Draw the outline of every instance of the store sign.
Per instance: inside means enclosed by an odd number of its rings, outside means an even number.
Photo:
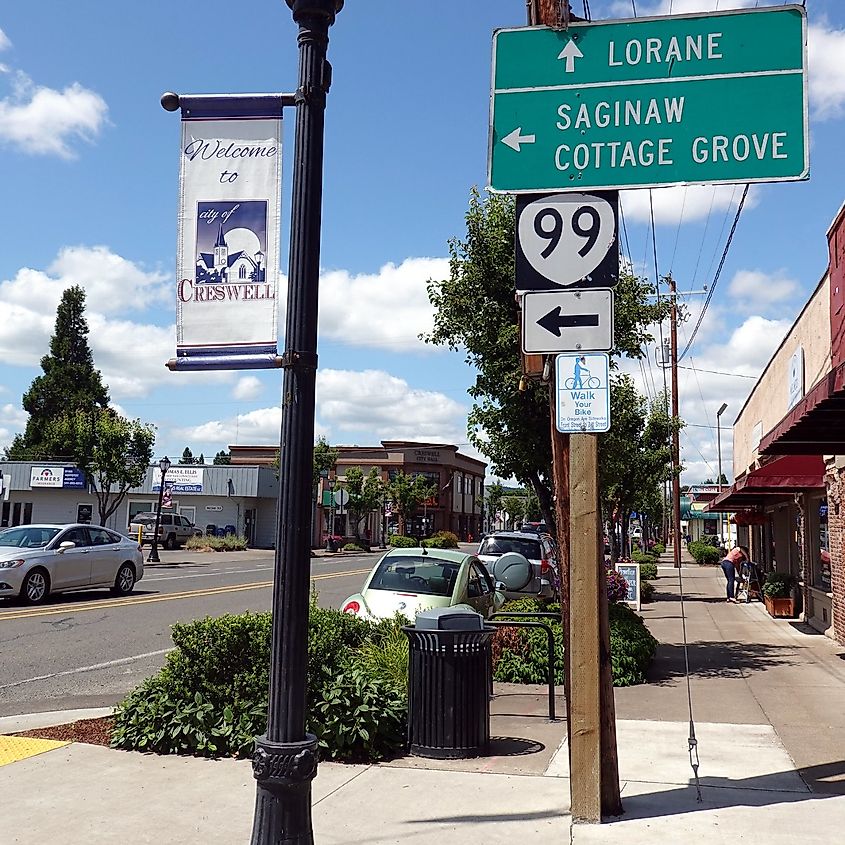
[[[46,488],[63,489],[85,489],[86,485],[84,474],[81,470],[75,467],[56,467],[34,466],[31,468],[30,483],[30,489]]]
[[[628,604],[634,606],[638,611],[640,608],[640,567],[638,563],[617,563],[616,570],[625,580],[628,588],[624,601]]]
[[[166,475],[166,486],[173,494],[196,493],[202,493],[204,469],[200,467],[188,466],[171,466]],[[161,489],[161,472],[158,467],[154,467],[152,489],[155,493]]]
[[[789,371],[788,398],[787,411],[795,406],[804,395],[804,360],[803,347],[799,346],[793,354],[790,360]]]
[[[414,449],[414,461],[417,463],[440,463],[440,454],[439,450],[425,449]]]

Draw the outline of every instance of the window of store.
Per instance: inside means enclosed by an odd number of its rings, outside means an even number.
[[[17,526],[23,524],[31,524],[33,504],[17,502],[13,503],[8,502],[4,502],[2,508],[2,515],[0,518],[0,527],[4,528]]]
[[[831,592],[831,562],[829,549],[828,509],[826,497],[808,497],[806,511],[807,549],[809,553],[810,574],[810,583],[814,588],[827,592]]]
[[[155,512],[157,505],[157,501],[129,500],[128,507],[127,526],[129,525],[137,514],[143,512]]]

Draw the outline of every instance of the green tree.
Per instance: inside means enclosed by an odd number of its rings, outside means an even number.
[[[509,518],[509,521],[512,528],[517,528],[525,516],[526,498],[512,495],[503,497],[502,506]]]
[[[195,463],[195,460],[193,456],[192,450],[186,446],[179,461],[179,464],[184,465],[191,465]]]
[[[108,407],[109,396],[99,371],[94,367],[93,358],[88,342],[89,329],[85,316],[85,293],[82,287],[74,285],[65,290],[57,309],[54,333],[50,342],[50,352],[41,359],[42,374],[36,377],[22,399],[23,408],[30,414],[24,433],[17,435],[6,451],[7,458],[14,460],[41,459],[51,457],[64,458],[68,457],[62,444],[51,443],[54,452],[49,451],[46,431],[54,420],[64,414],[78,411],[91,412]]]
[[[213,465],[231,465],[231,457],[229,452],[222,450],[216,453],[213,460]]]
[[[91,412],[78,410],[53,419],[45,433],[47,444],[54,449],[61,447],[83,472],[97,500],[100,524],[104,524],[123,502],[130,489],[143,483],[152,458],[155,432],[153,427],[138,420],[128,420],[109,408],[99,408]]]
[[[541,382],[521,380],[519,318],[520,306],[515,295],[514,264],[514,200],[507,195],[482,195],[473,188],[466,217],[466,237],[449,241],[450,263],[449,279],[428,282],[428,296],[435,310],[433,332],[422,336],[426,342],[463,352],[466,363],[476,371],[475,380],[468,391],[474,402],[468,417],[468,435],[472,444],[491,461],[493,472],[502,477],[514,477],[536,494],[544,521],[554,525],[549,399],[547,386]],[[667,316],[671,303],[648,301],[653,285],[623,270],[615,290],[615,355],[642,358],[645,345],[654,340],[647,327]]]
[[[384,486],[379,472],[375,467],[365,476],[361,468],[357,466],[346,468],[345,475],[345,487],[349,496],[346,507],[350,520],[354,537],[360,540],[360,524],[368,514],[380,507],[384,490]]]
[[[496,514],[502,511],[502,503],[504,494],[504,490],[500,482],[497,481],[488,486],[486,492],[486,510],[488,525],[492,526],[496,518]]]
[[[327,473],[335,468],[339,455],[339,451],[331,447],[324,436],[319,436],[315,444],[313,452],[313,476],[315,489],[319,483],[319,479],[324,471]]]
[[[194,462],[199,465],[205,465],[205,458],[203,453],[200,453],[199,458]]]
[[[422,503],[437,494],[437,484],[428,481],[426,477],[421,475],[407,475],[400,469],[386,485],[385,491],[392,504],[394,510],[398,516],[400,533],[405,534],[406,522],[414,517]]]

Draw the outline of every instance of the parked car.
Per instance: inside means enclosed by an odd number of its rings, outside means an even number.
[[[52,524],[36,524],[10,528],[0,533],[0,597],[18,597],[30,604],[40,604],[52,593],[109,587],[114,595],[122,596],[131,593],[144,574],[143,557],[138,543],[101,526],[81,524],[62,525]]]
[[[522,533],[549,534],[547,526],[545,522],[526,522],[521,525],[520,531]]]
[[[504,596],[496,590],[493,580],[485,568],[474,555],[455,550],[412,548],[398,548],[389,551],[377,562],[366,579],[360,592],[349,597],[340,605],[343,612],[370,619],[389,618],[400,612],[413,622],[418,612],[437,607],[457,607],[474,610],[487,617],[500,608],[504,601]]]
[[[191,536],[203,533],[195,525],[181,515],[162,513],[160,517],[158,541],[165,549],[174,549],[184,545]],[[130,536],[137,540],[139,531],[141,528],[141,545],[152,542],[155,532],[156,512],[142,512],[135,515],[131,520],[128,531]]]
[[[534,577],[523,590],[505,592],[506,598],[521,598],[529,596],[547,599],[556,598],[556,589],[557,557],[553,540],[549,535],[524,532],[496,532],[481,540],[478,551],[478,557],[492,576],[493,563],[503,554],[509,552],[519,553],[529,560],[534,570]]]

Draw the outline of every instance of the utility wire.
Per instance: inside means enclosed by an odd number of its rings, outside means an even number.
[[[682,360],[686,355],[692,346],[707,310],[721,275],[744,205],[749,190],[750,184],[746,183],[745,187],[739,204],[715,275],[704,304],[693,331],[683,351],[679,357],[678,361]]]

